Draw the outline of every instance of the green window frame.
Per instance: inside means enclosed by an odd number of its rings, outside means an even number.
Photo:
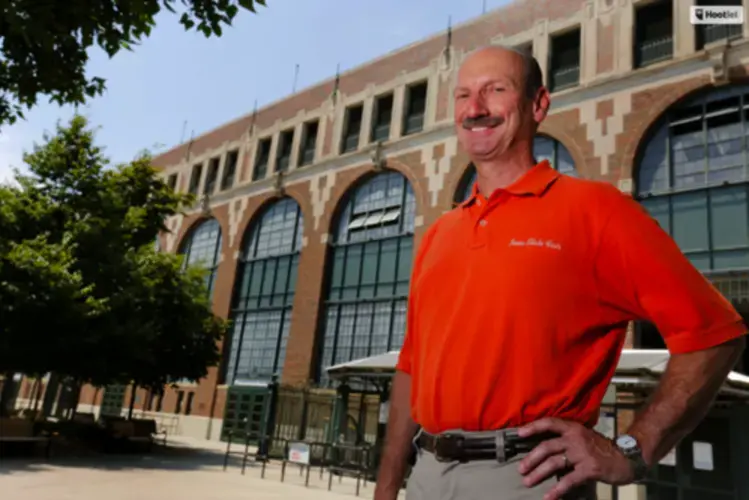
[[[227,383],[266,381],[279,374],[283,368],[291,321],[292,309],[296,286],[303,233],[303,217],[300,207],[294,199],[286,197],[272,203],[261,212],[258,218],[249,228],[245,238],[237,269],[236,285],[231,316],[232,328],[226,371]]]
[[[411,185],[400,172],[386,171],[372,177],[358,187],[350,196],[339,215],[332,240],[327,291],[325,301],[325,324],[319,360],[318,379],[322,385],[328,384],[324,369],[333,365],[401,348],[405,334],[407,301],[413,252],[413,236],[415,212],[415,198]]]
[[[730,271],[749,270],[749,168],[747,145],[749,110],[749,85],[736,85],[700,93],[671,107],[655,125],[644,142],[637,159],[636,198],[674,239],[682,251],[699,270],[708,275]]]
[[[184,266],[198,266],[207,269],[206,279],[206,289],[209,297],[213,296],[219,263],[219,259],[222,243],[222,232],[219,222],[213,218],[200,222],[192,228],[189,234],[184,241],[180,252],[184,257]]]

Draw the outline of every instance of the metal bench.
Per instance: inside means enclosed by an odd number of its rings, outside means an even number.
[[[109,432],[111,437],[115,441],[122,441],[134,443],[146,443],[150,452],[156,437],[158,437],[161,445],[166,446],[167,440],[167,436],[166,431],[157,429],[156,421],[151,419],[136,419],[132,420],[116,419],[106,419],[105,426]]]
[[[15,447],[24,447],[35,448],[39,445],[43,445],[45,458],[49,457],[51,451],[52,437],[48,435],[36,435],[33,421],[21,418],[0,418],[0,450],[4,449],[6,444],[10,444]]]

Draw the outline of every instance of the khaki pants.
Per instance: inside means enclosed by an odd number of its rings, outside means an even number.
[[[416,463],[407,482],[406,500],[542,500],[544,496],[556,483],[557,479],[553,477],[532,488],[522,485],[522,477],[517,470],[518,464],[524,455],[516,456],[503,463],[493,460],[485,460],[462,463],[439,463],[432,454],[423,450],[418,450]],[[565,498],[571,500],[596,500],[595,483],[580,488]]]

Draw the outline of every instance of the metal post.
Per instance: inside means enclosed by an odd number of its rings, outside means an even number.
[[[223,470],[226,471],[228,466],[228,462],[230,453],[230,448],[233,434],[233,430],[229,430],[227,434],[227,446],[224,459]]]
[[[616,402],[614,404],[614,423],[613,428],[614,436],[615,438],[619,435],[618,422],[618,408]],[[619,487],[615,486],[612,486],[612,493],[611,500],[618,500]]]
[[[251,437],[249,432],[246,433],[245,447],[243,457],[241,473],[243,476],[245,473],[246,466],[249,450],[249,446]]]

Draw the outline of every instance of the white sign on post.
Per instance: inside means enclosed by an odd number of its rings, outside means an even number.
[[[301,442],[291,442],[289,444],[288,461],[294,463],[298,464],[307,465],[310,463],[310,448],[308,444]]]
[[[389,401],[385,401],[380,403],[379,411],[378,420],[380,424],[385,424],[388,422],[389,410]]]
[[[714,471],[713,450],[711,443],[694,441],[693,444],[693,464],[695,470]]]

